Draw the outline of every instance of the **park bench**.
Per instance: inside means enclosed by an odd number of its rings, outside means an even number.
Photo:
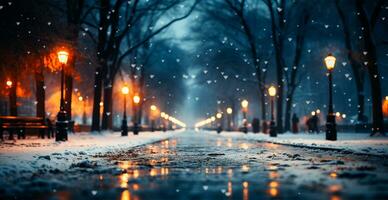
[[[9,139],[13,141],[14,133],[16,132],[19,139],[23,138],[24,140],[26,137],[26,131],[29,130],[33,130],[38,132],[40,137],[44,138],[46,134],[46,132],[49,139],[51,137],[53,133],[53,129],[52,125],[50,121],[40,117],[28,117],[8,116],[0,116],[0,139],[3,140],[3,135],[6,130],[9,134]]]

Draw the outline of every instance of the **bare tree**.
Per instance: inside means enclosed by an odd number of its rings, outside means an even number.
[[[378,0],[374,9],[370,16],[372,16],[368,20],[368,16],[363,6],[364,2],[363,0],[356,0],[356,10],[358,14],[358,19],[361,25],[365,29],[361,32],[364,39],[364,47],[362,55],[361,55],[363,62],[367,69],[371,85],[372,105],[373,118],[372,125],[372,135],[379,133],[384,135],[384,127],[383,120],[382,105],[381,84],[380,82],[381,76],[380,76],[377,62],[376,45],[375,40],[373,34],[378,18],[383,6],[387,4],[387,2],[383,0]]]

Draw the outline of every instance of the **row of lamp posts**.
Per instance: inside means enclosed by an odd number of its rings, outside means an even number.
[[[336,58],[330,53],[324,60],[328,73],[327,73],[329,84],[329,100],[328,113],[326,123],[326,140],[333,140],[333,141],[337,140],[337,133],[336,126],[335,115],[333,107],[333,82],[332,73],[335,66]],[[270,97],[271,114],[270,129],[269,133],[271,137],[277,137],[277,130],[275,120],[275,109],[274,111],[275,97],[277,92],[275,86],[270,86],[268,89],[268,93]],[[247,114],[249,102],[246,99],[241,102],[243,117],[243,126],[242,131],[247,134],[248,128]],[[231,128],[231,116],[232,112],[233,112],[231,108],[227,108],[227,128],[230,132]],[[217,132],[221,132],[222,128],[219,121],[218,123]],[[217,112],[216,117],[220,122],[222,114]]]
[[[56,129],[56,141],[66,141],[68,138],[68,123],[67,112],[65,111],[64,88],[64,69],[69,57],[69,53],[65,51],[59,51],[57,54],[59,62],[61,63],[61,82],[60,105],[60,109],[57,116]],[[335,115],[333,107],[333,82],[332,73],[335,66],[336,59],[331,53],[324,59],[328,72],[327,74],[329,83],[329,100],[328,113],[326,123],[326,140],[337,140],[337,133],[336,126]],[[268,90],[271,100],[271,111],[270,134],[271,137],[277,137],[276,126],[274,116],[274,102],[276,94],[276,88],[272,85]],[[122,135],[127,137],[128,131],[126,109],[126,100],[129,93],[129,89],[126,85],[122,88],[122,92],[124,96],[124,110],[122,124]],[[247,100],[243,100],[241,103],[243,110],[243,132],[246,133],[248,132],[247,121],[247,116],[248,104],[249,104]],[[228,130],[231,130],[231,119],[232,109],[228,107],[227,111],[228,117]],[[134,123],[133,132],[136,136],[139,131],[138,122],[135,116]],[[140,100],[140,96],[134,94],[133,98],[133,102],[135,105],[139,104]],[[150,129],[154,130],[155,123],[154,118],[151,123],[152,128]],[[7,81],[7,86],[9,87],[13,86],[11,81]],[[156,111],[156,106],[151,106],[151,111]],[[219,112],[216,117],[219,119],[223,116]],[[135,113],[137,113],[137,106],[135,106],[134,109]],[[86,118],[85,116],[82,117]]]

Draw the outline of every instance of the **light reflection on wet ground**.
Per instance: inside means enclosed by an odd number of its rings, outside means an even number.
[[[99,155],[98,159],[102,160],[99,168],[87,170],[83,172],[74,171],[62,176],[68,182],[75,184],[71,187],[65,187],[50,193],[38,196],[44,199],[112,199],[131,200],[154,199],[299,199],[328,199],[332,200],[349,199],[388,199],[388,163],[386,159],[382,158],[346,154],[330,151],[315,150],[289,147],[268,143],[258,143],[254,141],[240,140],[214,135],[205,135],[205,133],[190,132],[178,137],[120,152],[112,152],[106,155]]]

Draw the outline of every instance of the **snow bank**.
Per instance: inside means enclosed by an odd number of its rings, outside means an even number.
[[[263,142],[269,142],[303,147],[318,148],[331,149],[335,150],[348,151],[354,153],[366,154],[373,155],[379,155],[388,156],[388,138],[383,136],[377,137],[370,137],[369,134],[353,133],[338,133],[337,141],[329,141],[325,139],[325,133],[315,134],[301,133],[295,134],[289,133],[280,134],[275,138],[271,137],[267,134],[261,134],[263,133],[255,134],[251,133],[245,134],[241,132],[222,132],[221,135],[226,137],[247,139],[250,140],[255,140]],[[206,132],[212,134],[218,134],[215,132]]]
[[[120,132],[107,132],[99,134],[81,133],[69,134],[69,140],[66,142],[57,142],[53,139],[41,139],[33,138],[29,139],[12,141],[6,140],[0,143],[0,177],[6,175],[5,173],[12,171],[21,172],[25,171],[32,172],[43,168],[57,170],[64,170],[81,161],[90,159],[91,155],[113,151],[125,150],[129,148],[166,139],[181,133],[183,131],[176,131],[174,132],[141,132],[136,136],[129,133],[130,136],[122,137]]]

